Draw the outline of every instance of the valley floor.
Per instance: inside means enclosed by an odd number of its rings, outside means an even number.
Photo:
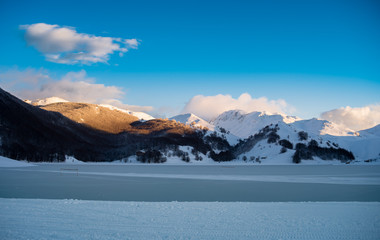
[[[5,167],[0,167],[0,239],[380,239],[380,166],[319,165],[275,166],[213,165],[206,166],[194,165],[175,165],[83,164],[36,164],[32,165],[8,162]]]
[[[127,165],[109,165],[83,164],[79,165],[57,164],[43,164],[31,167],[0,168],[0,197],[5,198],[71,199],[125,201],[232,201],[259,202],[310,201],[380,201],[380,166],[319,165],[315,166],[306,165],[288,166],[250,166],[214,165],[210,166],[188,165]]]

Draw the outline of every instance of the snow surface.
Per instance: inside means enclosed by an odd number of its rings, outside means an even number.
[[[55,103],[64,102],[70,102],[66,100],[58,97],[48,97],[50,98],[39,99],[31,101],[30,100],[26,100],[26,102],[31,104],[34,105],[38,106],[42,106]]]
[[[201,127],[205,127],[213,131],[215,127],[205,120],[191,113],[186,113],[188,114],[183,114],[179,115],[169,118],[169,120],[174,120],[181,123],[192,126]]]
[[[129,114],[134,116],[140,119],[141,120],[151,120],[155,118],[146,113],[142,112],[134,112],[129,110],[118,108],[114,106],[106,104],[101,104],[98,106],[101,106],[107,108],[111,110],[115,110]]]
[[[277,124],[278,122],[291,123],[301,119],[296,117],[292,117],[280,114],[272,114],[265,112],[255,112],[247,113],[243,111],[239,110],[230,110],[232,111],[227,111],[218,116],[218,117],[210,122],[216,126],[221,127],[231,132],[232,134],[241,138],[246,138],[258,132],[263,128],[271,124]]]
[[[119,108],[116,107],[111,105],[105,104],[102,104],[98,105],[107,108],[111,110],[115,110],[123,112],[134,116],[140,119],[141,120],[150,120],[155,118],[146,113],[142,112],[134,112],[132,111]],[[39,99],[31,101],[32,100],[23,100],[26,102],[33,105],[38,106],[42,106],[55,103],[64,102],[70,102],[66,100],[58,97],[48,97],[50,98]]]
[[[307,120],[303,120],[297,117],[288,116],[281,114],[273,114],[266,112],[253,112],[249,113],[239,110],[231,110],[223,113],[209,123],[192,114],[186,114],[173,117],[175,119],[186,124],[195,123],[200,126],[212,127],[219,136],[224,136],[231,145],[238,143],[239,139],[243,139],[255,134],[265,127],[278,125],[279,128],[277,132],[281,139],[289,140],[293,144],[293,148],[298,143],[308,144],[312,139],[317,141],[319,146],[327,148],[333,147],[336,148],[340,147],[352,152],[355,157],[354,164],[367,163],[376,164],[380,163],[380,125],[373,128],[356,132],[352,130],[335,123],[315,118]],[[288,150],[286,153],[280,154],[281,148],[275,144],[269,144],[263,141],[248,152],[242,154],[237,158],[242,159],[245,155],[248,159],[255,158],[263,159],[259,161],[262,164],[292,164],[292,156],[296,150]],[[306,164],[336,164],[340,161],[324,161],[315,157],[315,162],[307,161]],[[303,141],[299,140],[298,134],[301,130],[308,133],[308,139]],[[226,130],[227,134],[220,133],[221,128]],[[210,130],[207,134],[213,134]]]
[[[220,128],[215,126],[203,119],[191,113],[186,113],[188,114],[183,114],[172,117],[170,120],[174,120],[190,126],[193,126],[202,128],[206,128],[209,130],[205,136],[215,133],[220,137],[222,137],[226,139],[230,145],[233,145],[237,144],[240,138],[230,133],[222,133]]]
[[[293,144],[293,150],[298,142],[307,145],[312,139],[317,141],[319,146],[328,148],[333,147],[340,147],[353,152],[355,159],[354,164],[368,164],[363,161],[371,161],[372,164],[380,164],[380,136],[376,136],[375,134],[359,135],[354,134],[343,136],[333,136],[329,134],[321,135],[321,131],[330,125],[325,123],[321,120],[303,120],[288,124],[282,121],[277,122],[278,128],[277,134],[283,139],[289,140]],[[292,157],[295,151],[290,149],[288,149],[286,153],[280,154],[281,148],[278,144],[269,144],[266,139],[257,144],[248,152],[244,153],[239,156],[240,160],[244,155],[249,159],[252,157],[264,157],[260,164],[292,164]],[[307,161],[302,160],[301,164],[305,162],[309,164],[330,164],[333,162],[331,161]],[[308,140],[299,140],[298,132],[303,131],[308,133]],[[272,124],[272,129],[276,126]],[[334,161],[334,163],[339,163],[339,161]]]
[[[65,162],[63,163],[68,164],[87,164],[84,162],[79,160],[72,156],[65,156]]]
[[[372,128],[360,131],[359,130],[360,135],[371,135],[380,137],[380,124]]]
[[[218,127],[222,127],[239,137],[246,138],[258,132],[263,128],[269,125],[274,125],[278,123],[283,123],[291,125],[295,128],[301,130],[317,135],[327,135],[325,134],[336,136],[354,136],[358,133],[352,130],[331,122],[314,118],[307,120],[302,120],[301,118],[279,114],[273,114],[266,112],[253,112],[249,113],[239,110],[232,110],[223,113],[214,120],[210,122]]]
[[[216,202],[143,202],[91,201],[75,200],[71,199],[61,200],[22,199],[0,199],[0,239],[135,239],[303,239],[379,239],[380,233],[380,203],[374,202],[302,202],[252,203],[232,202],[228,203]]]
[[[301,129],[310,133],[318,135],[322,135],[343,136],[356,136],[357,134],[355,131],[347,128],[338,124],[324,120],[313,118],[308,120],[303,120],[297,121],[292,124],[293,125],[297,128]]]
[[[8,158],[1,156],[0,157],[0,167],[29,167],[34,166],[36,165],[23,161],[19,161]]]

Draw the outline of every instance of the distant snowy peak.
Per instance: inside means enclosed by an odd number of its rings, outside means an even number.
[[[306,120],[302,120],[292,123],[293,126],[297,128],[308,132],[317,135],[322,135],[343,136],[355,136],[359,135],[359,133],[338,124],[324,120],[313,118],[312,119]]]
[[[364,130],[359,131],[360,135],[367,136],[371,135],[373,136],[380,137],[380,124],[374,127]]]
[[[246,138],[258,132],[267,125],[282,123],[292,125],[294,129],[305,131],[314,135],[350,136],[358,136],[359,133],[338,124],[324,120],[317,119],[315,118],[307,120],[303,120],[300,118],[277,113],[273,114],[268,112],[253,112],[249,113],[239,110],[231,110],[223,113],[213,120],[211,122],[214,126],[223,128],[235,135],[242,138]]]
[[[48,97],[50,98],[39,99],[31,101],[32,100],[26,100],[24,101],[32,105],[37,106],[42,106],[55,103],[64,102],[70,102],[66,100],[58,97]]]
[[[246,138],[253,135],[266,126],[272,124],[276,124],[282,122],[289,124],[302,119],[299,118],[288,116],[281,114],[272,114],[268,112],[255,112],[247,113],[241,110],[230,110],[232,111],[227,111],[218,116],[217,118],[211,121],[211,124],[220,128],[223,128],[235,135],[241,138]]]
[[[214,126],[208,122],[197,116],[191,113],[186,113],[188,114],[183,114],[179,115],[169,118],[170,120],[174,120],[181,123],[192,126],[201,127],[205,127],[209,129],[210,130],[214,130]]]
[[[141,120],[145,120],[145,121],[154,119],[155,118],[146,113],[142,112],[135,112],[128,110],[119,108],[111,105],[105,104],[100,104],[99,106],[107,108],[111,110],[114,110],[126,113],[136,117],[140,119]]]

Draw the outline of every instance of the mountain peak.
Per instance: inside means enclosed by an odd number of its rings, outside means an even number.
[[[287,124],[300,120],[300,118],[287,116],[283,114],[273,114],[269,112],[263,111],[256,111],[248,113],[242,110],[231,110],[223,113],[213,120],[211,122],[213,125],[227,129],[233,134],[239,137],[244,138],[248,137],[256,133],[261,129],[271,124],[276,124],[280,122],[283,122]]]
[[[42,106],[55,103],[64,102],[70,102],[62,98],[53,96],[53,97],[44,98],[42,99],[30,100],[26,100],[24,101],[32,105],[37,106]]]
[[[199,117],[192,113],[186,113],[184,114],[177,115],[168,119],[170,120],[174,120],[178,122],[180,122],[187,125],[190,125],[198,127],[205,127],[211,130],[215,129],[214,128],[210,123],[203,119]]]
[[[122,109],[114,106],[113,105],[105,104],[100,104],[99,106],[107,108],[111,110],[115,110],[129,114],[134,116],[141,120],[145,120],[145,121],[154,119],[155,118],[146,113],[142,112],[134,112],[126,109]]]

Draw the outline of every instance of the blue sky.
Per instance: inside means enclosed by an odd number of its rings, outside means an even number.
[[[180,112],[188,101],[195,95],[213,96],[218,94],[229,95],[236,99],[243,93],[248,93],[254,98],[266,97],[268,101],[282,99],[292,108],[287,112],[304,118],[317,117],[324,111],[347,106],[362,107],[380,103],[380,3],[376,1],[9,1],[0,1],[0,25],[2,32],[0,48],[0,73],[11,70],[42,69],[54,79],[59,79],[69,72],[83,71],[97,83],[121,88],[125,94],[120,98],[124,104],[152,106],[157,114],[171,115]],[[110,54],[108,62],[66,64],[47,61],[42,52],[27,43],[20,25],[36,24],[42,23],[73,27],[77,33],[83,33],[97,36],[140,40],[137,49],[130,49],[121,57],[116,53]]]

